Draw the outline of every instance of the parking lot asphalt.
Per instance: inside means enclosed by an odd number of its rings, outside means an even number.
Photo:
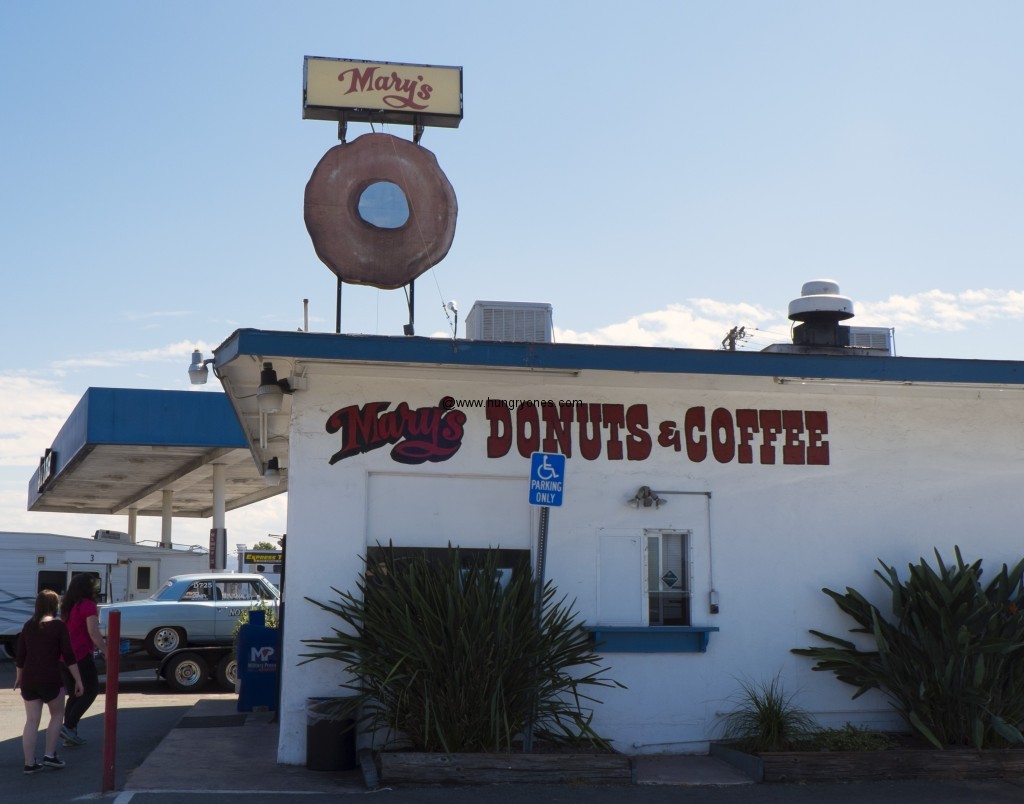
[[[706,802],[710,804],[822,804],[1021,804],[1024,800],[1024,778],[965,782],[901,781],[821,784],[756,784],[716,759],[683,755],[635,757],[633,785],[489,785],[480,787],[414,786],[368,788],[360,770],[323,772],[276,762],[278,728],[271,713],[238,714],[235,695],[210,689],[206,693],[176,694],[149,672],[122,677],[118,693],[117,745],[114,790],[102,792],[103,693],[79,727],[88,744],[61,750],[68,767],[31,776],[22,775],[21,733],[25,715],[19,694],[13,690],[13,663],[0,660],[0,756],[6,777],[0,785],[0,801],[26,803],[102,800],[136,804],[223,800],[227,796],[243,796],[248,804],[259,804],[299,796],[304,804],[338,800],[342,796],[371,796],[398,804],[481,802],[618,804],[622,802]]]
[[[84,746],[58,749],[67,766],[60,770],[47,770],[33,776],[24,776],[21,737],[25,720],[24,706],[19,692],[13,690],[14,662],[0,659],[0,762],[4,778],[0,790],[0,802],[46,802],[71,801],[83,796],[99,796],[103,780],[103,745],[105,698],[103,689],[80,723],[78,732],[88,741]],[[118,700],[117,750],[114,768],[115,791],[124,789],[129,776],[158,745],[198,700],[230,697],[211,690],[210,694],[178,694],[173,692],[150,671],[126,675],[120,680]],[[40,732],[37,744],[41,755],[43,748],[43,736]],[[48,714],[44,709],[42,727],[48,722]]]

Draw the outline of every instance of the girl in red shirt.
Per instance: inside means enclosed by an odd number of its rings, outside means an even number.
[[[83,745],[86,740],[78,735],[78,723],[97,696],[99,687],[97,670],[93,658],[94,648],[106,654],[106,642],[100,631],[98,623],[98,608],[94,600],[95,588],[92,574],[80,573],[73,577],[61,602],[61,618],[67,625],[74,654],[85,691],[69,695],[61,731],[65,746]],[[66,669],[64,676],[69,690],[71,679]]]

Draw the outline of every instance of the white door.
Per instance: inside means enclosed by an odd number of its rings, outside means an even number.
[[[147,561],[133,560],[129,566],[128,600],[148,598],[157,590],[159,561]]]

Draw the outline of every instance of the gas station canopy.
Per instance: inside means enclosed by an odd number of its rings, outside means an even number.
[[[119,514],[136,508],[138,516],[162,516],[165,492],[169,490],[172,517],[211,517],[213,513],[213,465],[224,465],[225,510],[231,510],[287,491],[287,483],[269,487],[256,464],[248,443],[227,396],[223,393],[132,389],[89,388],[42,457],[28,487],[29,511],[99,514]]]

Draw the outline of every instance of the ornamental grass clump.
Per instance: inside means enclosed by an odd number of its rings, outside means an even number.
[[[518,735],[533,721],[535,737],[556,743],[581,742],[608,747],[592,727],[589,703],[600,703],[586,693],[595,687],[622,686],[604,676],[588,634],[580,625],[565,598],[557,600],[550,582],[543,589],[541,619],[537,619],[536,586],[527,566],[516,569],[503,587],[497,551],[483,551],[483,558],[469,563],[457,548],[449,548],[440,561],[422,553],[399,557],[391,546],[376,551],[380,558],[368,558],[353,593],[331,588],[337,599],[328,602],[306,599],[341,620],[331,635],[303,641],[313,649],[304,660],[331,659],[342,663],[352,679],[339,685],[352,695],[338,702],[348,713],[357,712],[372,731],[382,728],[415,750],[453,752],[510,751]]]
[[[722,716],[724,739],[735,741],[740,749],[752,752],[782,751],[791,749],[815,732],[816,725],[812,717],[793,701],[793,695],[785,693],[780,678],[776,676],[769,681],[760,683],[740,682],[741,690],[731,701],[736,708]]]
[[[936,549],[937,571],[922,558],[918,565],[909,565],[909,579],[901,583],[895,569],[879,561],[886,572],[875,571],[890,590],[894,623],[888,620],[858,592],[848,587],[845,594],[823,589],[858,625],[849,631],[871,636],[874,650],[860,650],[853,642],[812,630],[812,634],[830,645],[792,650],[817,661],[813,669],[832,672],[840,680],[857,688],[853,699],[874,688],[882,692],[915,732],[936,747],[969,746],[978,749],[1024,743],[1021,727],[1024,720],[1024,560],[1009,570],[1006,565],[983,587],[981,561],[965,563],[957,546],[955,566],[946,566]]]

